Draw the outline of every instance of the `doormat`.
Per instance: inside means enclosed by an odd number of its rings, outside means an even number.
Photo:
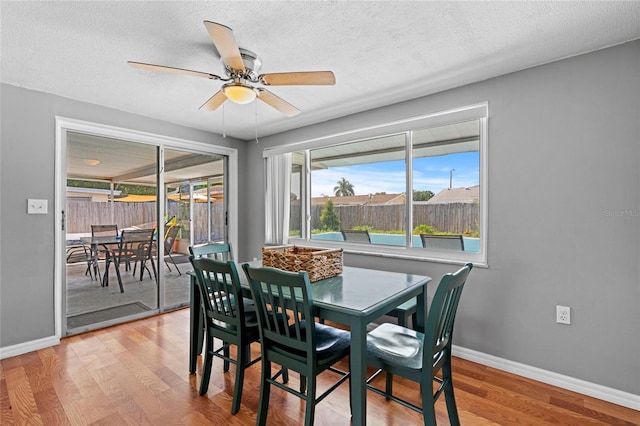
[[[142,313],[151,309],[141,302],[135,302],[99,310],[82,314],[67,317],[67,328],[70,329],[81,327],[88,325],[112,320],[131,315]]]

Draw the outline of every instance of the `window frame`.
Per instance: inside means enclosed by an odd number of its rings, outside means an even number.
[[[488,206],[488,124],[489,114],[488,102],[445,110],[372,126],[352,130],[298,142],[265,149],[262,157],[293,152],[304,152],[305,163],[301,175],[303,181],[300,197],[302,217],[301,237],[289,237],[290,244],[327,248],[343,248],[345,252],[358,254],[405,259],[426,260],[435,262],[460,264],[470,261],[479,266],[487,266]],[[310,221],[310,204],[311,200],[310,163],[311,150],[369,139],[404,133],[406,142],[405,160],[406,174],[406,187],[412,194],[413,187],[412,132],[418,130],[446,125],[475,119],[479,120],[479,150],[480,204],[479,213],[480,249],[479,253],[463,252],[452,252],[431,250],[420,247],[411,247],[408,243],[411,236],[407,234],[407,244],[403,246],[395,246],[371,244],[367,245],[341,241],[311,240]],[[410,228],[413,221],[413,197],[408,196],[406,206],[406,222]]]

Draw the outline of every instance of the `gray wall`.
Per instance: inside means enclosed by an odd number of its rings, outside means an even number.
[[[290,143],[370,125],[484,101],[489,101],[489,195],[488,268],[473,269],[461,302],[456,325],[455,345],[639,395],[640,387],[640,193],[640,40],[630,43],[511,74],[437,94],[270,137],[249,145],[246,196],[257,204],[254,213],[263,208],[262,150],[274,145]],[[347,254],[344,262],[349,265],[425,274],[437,278],[455,268],[450,265]],[[240,251],[240,258],[259,257],[264,233],[264,220],[246,221],[248,239]],[[555,324],[555,305],[571,306],[572,325]],[[635,216],[612,216],[615,211],[632,210]]]
[[[98,106],[2,84],[0,110],[0,197],[1,201],[0,220],[0,348],[54,336],[54,211],[59,206],[54,206],[54,184],[55,115],[218,145],[239,148],[239,159],[245,157],[244,142],[221,136]],[[26,215],[27,198],[48,199],[49,215]],[[244,177],[240,175],[240,187],[246,185]],[[239,239],[244,229],[239,229]]]

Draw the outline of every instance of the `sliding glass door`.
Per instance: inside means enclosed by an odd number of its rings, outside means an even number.
[[[193,151],[185,148],[166,147],[159,144],[137,142],[68,131],[66,137],[64,209],[63,214],[65,244],[63,286],[66,327],[65,334],[74,334],[146,316],[158,312],[187,306],[189,302],[189,246],[210,241],[227,241],[227,219],[226,190],[227,156]],[[126,245],[127,236],[139,235],[141,230],[148,230],[148,238]],[[111,230],[99,236],[91,234],[97,225],[112,225]]]
[[[164,173],[165,202],[163,260],[160,265],[164,281],[163,305],[166,310],[189,305],[189,277],[184,273],[191,270],[189,259],[189,246],[214,241],[227,241],[225,217],[226,216],[225,187],[226,157],[218,155],[198,154],[176,149],[164,149],[165,164]]]
[[[66,311],[67,329],[79,332],[101,326],[111,325],[124,319],[144,316],[158,309],[158,285],[153,271],[155,267],[151,237],[157,222],[158,146],[72,132],[67,133],[66,179],[66,248],[65,253],[66,287]],[[135,243],[134,249],[141,251],[134,256],[128,251],[124,251],[120,239],[122,235],[144,229],[148,230],[149,240]],[[105,225],[111,225],[108,229],[97,230]]]

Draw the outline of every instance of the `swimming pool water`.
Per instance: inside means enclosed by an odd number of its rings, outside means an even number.
[[[392,245],[403,246],[405,245],[405,236],[400,234],[384,234],[370,233],[370,236],[372,244]],[[312,235],[312,239],[335,241],[344,241],[341,232],[328,232],[326,233],[316,234]],[[463,237],[464,242],[465,252],[479,252],[479,238],[475,238]],[[422,245],[419,235],[413,235],[413,247],[421,247]]]

